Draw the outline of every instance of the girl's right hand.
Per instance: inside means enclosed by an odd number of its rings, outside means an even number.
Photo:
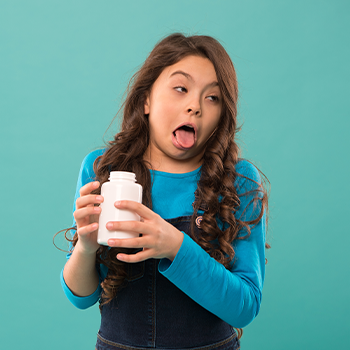
[[[99,181],[94,181],[96,182],[91,182],[81,187],[80,192],[80,197],[76,201],[76,209],[73,215],[76,221],[77,228],[78,240],[77,245],[79,245],[80,251],[84,253],[89,254],[96,253],[97,249],[99,248],[99,244],[97,242],[97,238],[98,220],[101,210],[100,206],[94,206],[94,204],[99,204],[103,202],[103,197],[100,195],[95,195],[90,193],[99,187]]]

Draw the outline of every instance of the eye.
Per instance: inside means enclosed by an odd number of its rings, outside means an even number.
[[[208,96],[209,99],[214,102],[218,102],[219,101],[219,97],[215,95],[212,95]]]
[[[181,86],[178,86],[174,88],[176,91],[181,92],[187,92],[187,89],[185,87]]]

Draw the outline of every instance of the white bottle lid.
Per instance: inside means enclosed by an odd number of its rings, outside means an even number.
[[[110,181],[123,180],[127,180],[129,181],[136,182],[136,177],[135,173],[119,171],[113,171],[111,172],[110,173],[109,179]]]

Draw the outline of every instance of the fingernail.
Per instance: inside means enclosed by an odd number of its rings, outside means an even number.
[[[102,201],[103,199],[103,197],[99,195],[100,196],[96,196],[96,200],[98,201]]]
[[[121,203],[121,201],[116,201],[115,204],[115,206],[119,206]]]
[[[109,240],[108,243],[109,246],[114,246],[115,244],[115,242],[111,240]]]
[[[106,224],[107,229],[112,229],[113,228],[113,224],[109,222]]]

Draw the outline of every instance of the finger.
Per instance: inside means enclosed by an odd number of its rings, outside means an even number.
[[[123,201],[119,201],[115,202],[115,207],[119,209],[123,209],[132,211],[139,215],[141,217],[145,219],[150,219],[154,217],[159,215],[155,213],[150,209],[144,205],[140,203],[133,201],[125,200],[121,200]]]
[[[76,207],[77,209],[85,207],[89,205],[98,204],[102,203],[104,199],[103,196],[99,195],[86,195],[79,197],[76,201]]]
[[[97,181],[93,181],[95,182],[91,182],[81,187],[79,192],[81,197],[89,194],[94,190],[98,188],[100,185],[101,184]]]
[[[144,238],[145,237],[135,237],[137,238],[118,239],[109,239],[107,243],[108,243],[108,245],[112,247],[129,248],[142,248],[145,246],[146,242]]]
[[[95,223],[85,226],[82,227],[77,230],[77,234],[80,236],[82,236],[93,232],[97,230],[98,228],[98,223]]]
[[[76,221],[82,220],[91,215],[95,215],[100,214],[101,210],[101,208],[97,206],[93,206],[91,207],[86,207],[79,209],[76,210],[73,214]]]
[[[116,231],[114,230],[121,231],[127,231],[139,233],[148,233],[146,232],[145,231],[145,226],[146,226],[143,222],[139,221],[110,221],[106,223],[106,228],[111,231]],[[146,231],[148,231],[147,228]]]
[[[117,259],[124,262],[131,263],[135,263],[147,260],[148,259],[153,258],[153,254],[151,249],[147,249],[149,250],[144,250],[139,252],[135,254],[126,254],[120,253],[117,255]]]

